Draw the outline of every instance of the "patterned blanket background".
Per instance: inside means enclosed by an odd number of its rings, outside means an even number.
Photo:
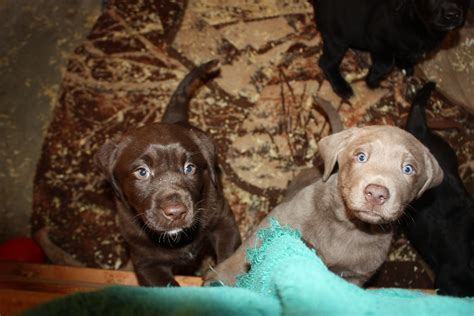
[[[300,169],[313,165],[317,155],[317,140],[331,132],[328,122],[312,102],[312,95],[316,94],[332,103],[339,113],[346,128],[371,124],[403,125],[413,93],[424,81],[418,77],[408,79],[395,70],[379,89],[369,90],[363,81],[369,65],[367,54],[351,51],[341,66],[354,87],[356,97],[344,103],[332,91],[316,63],[323,47],[314,22],[313,7],[305,0],[238,0],[230,2],[218,0],[116,0],[107,2],[101,15],[85,41],[71,54],[62,84],[61,95],[46,136],[34,183],[33,232],[44,226],[48,227],[52,241],[88,266],[115,269],[123,267],[128,261],[126,249],[118,228],[112,191],[93,163],[93,157],[100,145],[117,133],[158,120],[178,83],[194,65],[216,58],[222,62],[221,75],[199,91],[191,105],[191,122],[210,133],[217,145],[225,193],[237,218],[243,237],[247,236],[259,221],[277,204],[289,181]],[[437,92],[432,98],[428,115],[433,124],[445,127],[441,132],[456,150],[460,161],[461,176],[472,194],[474,186],[472,151],[474,140],[474,117],[461,107],[452,104]],[[395,239],[390,255],[373,284],[377,286],[432,287],[432,280],[424,265],[400,233]]]

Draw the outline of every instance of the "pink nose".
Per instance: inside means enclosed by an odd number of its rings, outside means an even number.
[[[364,190],[365,197],[366,201],[374,205],[382,205],[386,202],[385,201],[389,199],[389,192],[387,188],[383,186],[375,184],[368,184]]]
[[[175,204],[167,205],[167,206],[163,208],[162,212],[165,217],[170,220],[174,220],[183,219],[187,212],[187,208],[182,204],[179,203]]]

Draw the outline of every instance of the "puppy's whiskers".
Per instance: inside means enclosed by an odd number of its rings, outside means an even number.
[[[189,238],[189,235],[185,232],[187,231],[183,230],[180,232],[186,236],[186,238]]]
[[[385,225],[381,223],[378,224],[378,225],[382,232],[385,232]]]
[[[168,243],[171,244],[174,242],[174,243],[178,243],[181,237],[181,231],[179,232],[166,232],[165,234],[167,237]]]
[[[140,226],[139,237],[143,237],[141,236],[148,232],[152,232],[152,230],[145,221],[141,220],[141,216],[145,214],[145,212],[140,212],[142,213],[137,213],[136,215],[132,217],[132,223],[136,224]]]
[[[415,221],[412,215],[408,212],[404,211],[401,217],[405,217],[404,216],[408,218],[408,220],[414,223]],[[409,204],[404,204],[406,205],[403,205],[405,210],[408,209],[417,212],[417,209],[413,207],[413,206]]]
[[[197,210],[202,202],[203,203],[205,200],[206,199],[202,199],[198,201],[194,204],[194,206]]]

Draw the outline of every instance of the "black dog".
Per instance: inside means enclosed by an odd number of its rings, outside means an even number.
[[[131,258],[139,283],[146,286],[154,286],[179,285],[174,278],[173,274],[192,274],[200,267],[205,257],[212,256],[219,263],[231,255],[241,243],[238,227],[222,191],[217,174],[216,155],[212,139],[202,131],[188,124],[188,105],[193,92],[205,80],[216,74],[217,61],[212,61],[196,68],[188,74],[180,84],[171,99],[161,122],[142,127],[128,132],[118,139],[108,142],[101,148],[96,157],[100,166],[115,189],[121,232],[128,244]]]
[[[412,203],[406,225],[408,238],[434,271],[436,276],[435,285],[441,294],[457,296],[474,296],[474,200],[467,192],[458,174],[458,166],[456,154],[446,141],[429,130],[426,120],[424,107],[428,100],[431,92],[435,87],[435,83],[427,83],[417,94],[412,104],[406,129],[427,146],[436,158],[444,173],[444,180],[440,185],[427,191],[416,201]]]
[[[353,95],[353,90],[341,75],[339,69],[340,64],[348,48],[352,48],[371,52],[372,66],[369,71],[366,81],[370,88],[377,87],[382,79],[390,72],[394,65],[405,70],[407,75],[412,75],[414,71],[414,65],[421,57],[439,47],[446,34],[450,31],[462,26],[465,21],[469,0],[323,0],[313,0],[317,26],[323,37],[323,54],[318,62],[335,92],[341,97],[347,99]]]

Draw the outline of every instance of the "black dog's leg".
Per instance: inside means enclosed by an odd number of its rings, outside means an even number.
[[[348,47],[340,46],[328,40],[324,40],[323,53],[319,60],[319,64],[325,75],[327,79],[330,83],[335,93],[344,99],[348,99],[353,96],[353,91],[351,87],[342,76],[339,70],[340,64],[347,50]]]
[[[415,63],[408,60],[403,60],[397,59],[396,62],[396,66],[400,69],[404,70],[405,71],[405,75],[409,77],[414,75],[414,67]]]
[[[411,106],[408,117],[407,121],[406,130],[412,134],[419,139],[424,139],[430,132],[427,123],[426,115],[425,111],[425,107],[428,101],[433,90],[435,89],[436,85],[434,82],[428,82],[419,90],[417,92]]]
[[[393,66],[394,60],[393,56],[388,54],[387,55],[383,54],[371,54],[372,61],[372,65],[367,76],[366,81],[367,85],[371,88],[375,88],[379,86],[380,81],[390,72]]]

